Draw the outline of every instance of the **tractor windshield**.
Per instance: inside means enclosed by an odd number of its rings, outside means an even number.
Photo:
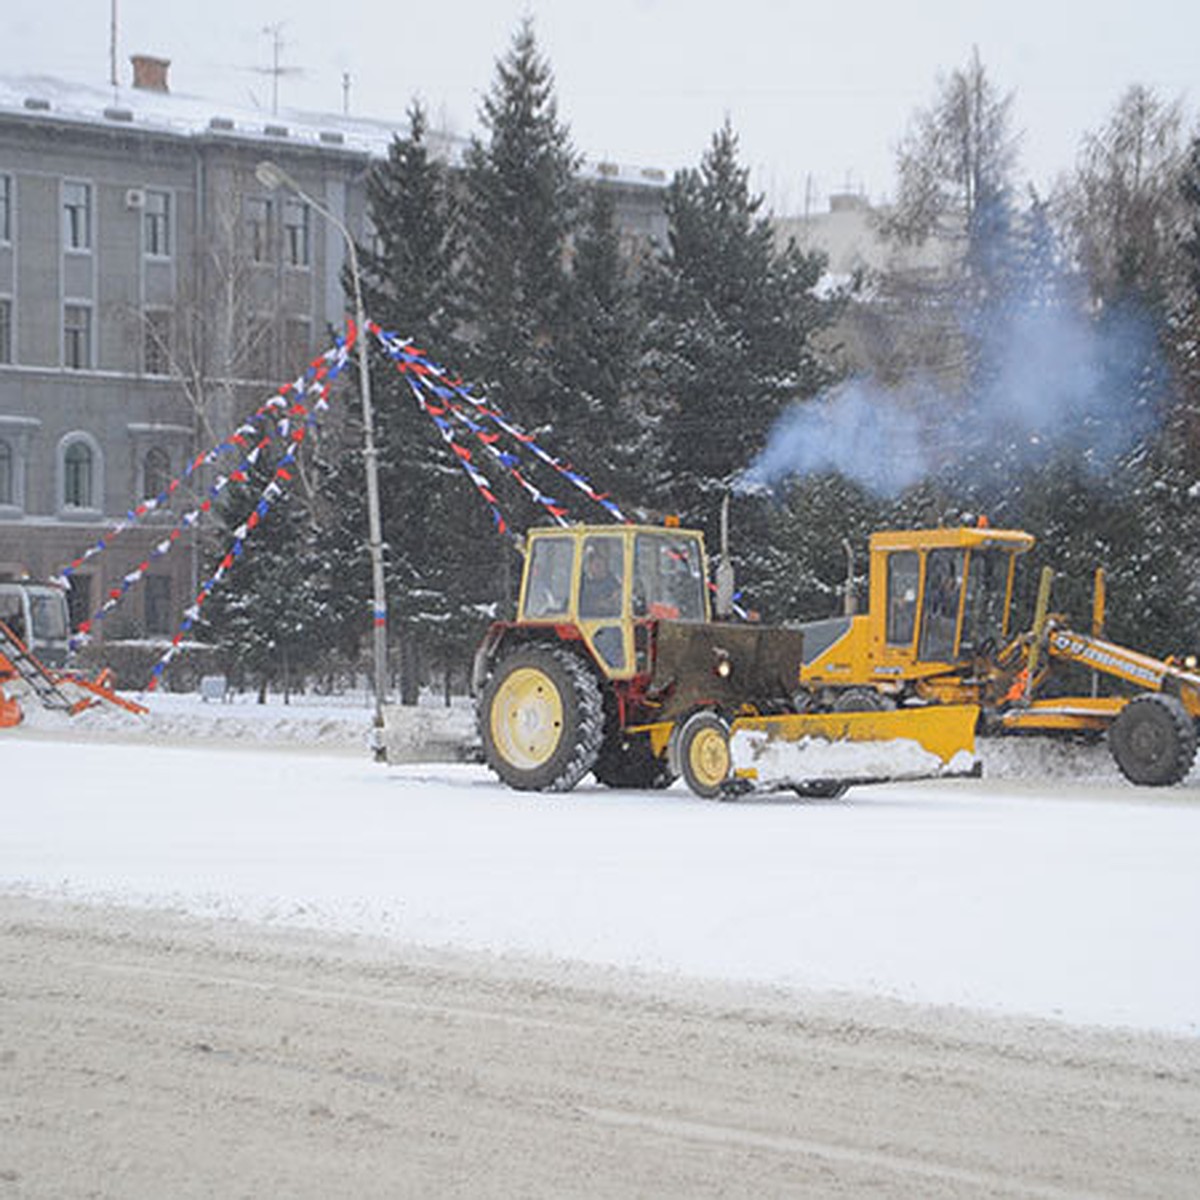
[[[1006,599],[1013,556],[1011,551],[1000,549],[972,550],[968,568],[967,591],[960,654],[966,658],[978,654],[990,641],[994,646],[1002,641],[1006,632]]]
[[[703,568],[699,541],[693,537],[686,537],[664,533],[639,533],[635,539],[633,615],[673,620],[704,620],[706,615]]]

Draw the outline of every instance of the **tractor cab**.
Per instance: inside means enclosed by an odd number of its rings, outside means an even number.
[[[622,526],[551,528],[530,530],[518,612],[519,625],[569,626],[578,632],[609,679],[629,679],[648,670],[646,624],[656,620],[705,623],[709,618],[704,548],[701,533],[673,527]]]
[[[870,601],[868,614],[825,622],[824,638],[809,638],[813,657],[805,663],[801,677],[808,684],[870,684],[890,691],[904,682],[942,677],[955,670],[968,668],[979,656],[1006,643],[1017,556],[1032,547],[1034,538],[1025,532],[980,527],[878,532],[870,540]]]

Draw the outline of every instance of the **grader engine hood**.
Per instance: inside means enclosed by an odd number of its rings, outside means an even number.
[[[729,711],[744,702],[768,699],[788,701],[796,689],[804,650],[801,630],[718,623],[661,623],[657,625],[650,692],[666,697],[660,719],[664,720],[706,703]]]

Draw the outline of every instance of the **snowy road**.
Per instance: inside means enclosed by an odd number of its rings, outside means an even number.
[[[679,983],[674,989],[612,973],[518,971],[487,956],[426,954],[360,941],[120,910],[39,903],[0,897],[0,1196],[32,1200],[288,1197],[292,1199],[438,1197],[537,1200],[797,1196],[977,1200],[983,1197],[1182,1199],[1193,1196],[1200,1163],[1200,1042],[1003,1020],[868,1001],[817,1000]]]
[[[843,801],[818,803],[763,799],[726,804],[700,802],[678,786],[666,794],[618,793],[588,785],[567,796],[521,795],[501,788],[479,767],[447,765],[382,768],[360,758],[239,749],[46,740],[17,730],[4,734],[0,890],[12,895],[170,909],[175,912],[385,938],[396,943],[578,961],[588,964],[808,990],[845,991],[910,1001],[1194,1036],[1200,1033],[1200,793],[1194,786],[1154,793],[1117,784],[949,781],[854,790]]]

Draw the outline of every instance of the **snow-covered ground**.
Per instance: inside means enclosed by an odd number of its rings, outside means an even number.
[[[1008,742],[982,749],[987,778],[863,787],[832,803],[765,797],[724,804],[696,800],[679,784],[666,793],[615,792],[587,782],[568,796],[519,794],[499,786],[481,766],[447,761],[380,766],[365,751],[371,716],[363,704],[218,704],[154,695],[147,719],[96,711],[68,720],[36,711],[20,729],[0,731],[0,892],[378,936],[410,944],[559,959],[708,979],[879,995],[918,1002],[1200,1036],[1200,785],[1151,792],[1121,782],[1101,747],[1074,749]],[[470,710],[430,707],[420,718],[466,733]]]

